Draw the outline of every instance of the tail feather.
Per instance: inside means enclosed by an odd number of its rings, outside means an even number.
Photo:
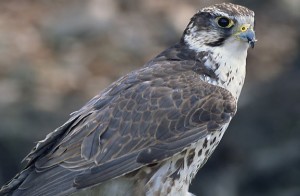
[[[33,169],[34,168],[29,168],[25,170],[14,178],[10,183],[2,188],[0,192],[0,195],[10,196],[22,196],[26,195],[35,196],[39,196],[43,195],[44,196],[63,195],[73,193],[76,189],[73,185],[74,177],[80,173],[78,172],[71,171],[59,166],[56,166],[50,170],[40,173]]]

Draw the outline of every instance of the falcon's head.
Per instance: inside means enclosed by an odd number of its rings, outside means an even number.
[[[224,47],[228,46],[227,49],[235,49],[232,47],[236,47],[240,50],[247,50],[249,45],[253,48],[256,41],[255,37],[254,26],[254,12],[250,10],[245,7],[229,3],[223,3],[204,8],[194,15],[191,20],[184,32],[182,39],[183,42],[189,45],[190,48],[199,51],[203,51],[213,49],[213,47]]]

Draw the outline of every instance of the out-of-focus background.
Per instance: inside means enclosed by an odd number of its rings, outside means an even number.
[[[27,0],[0,0],[0,186],[9,180],[24,166],[20,162],[35,144],[34,142],[40,140],[67,120],[71,112],[78,109],[92,97],[119,77],[139,67],[167,47],[177,42],[189,20],[198,9],[216,3],[225,2],[214,0],[171,0],[167,1],[153,0],[144,1],[134,0],[72,0],[41,1]],[[300,196],[300,28],[300,0],[237,0],[232,2],[247,6],[256,12],[256,29],[258,41],[254,50],[249,50],[247,69],[247,79],[240,99],[238,112],[219,146],[208,162],[198,174],[191,187],[191,191],[197,195],[212,196]]]

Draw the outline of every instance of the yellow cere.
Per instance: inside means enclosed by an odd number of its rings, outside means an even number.
[[[243,32],[247,31],[249,29],[250,25],[251,24],[244,24],[240,27],[240,31]]]

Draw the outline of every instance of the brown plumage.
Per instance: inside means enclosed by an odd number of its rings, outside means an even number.
[[[172,193],[171,187],[164,192],[150,191],[155,186],[154,177],[168,161],[169,166],[165,178],[173,179],[173,185],[176,186],[175,179],[183,178],[180,170],[185,170],[195,162],[192,174],[185,174],[193,177],[198,169],[203,165],[218,143],[236,111],[236,104],[237,98],[229,91],[219,85],[215,85],[219,79],[215,71],[209,67],[204,65],[204,58],[208,56],[210,52],[197,52],[186,43],[183,36],[182,41],[168,49],[149,62],[141,69],[134,71],[119,79],[91,100],[78,111],[74,112],[68,121],[49,135],[35,147],[27,157],[28,163],[25,169],[8,184],[1,189],[1,194],[16,195],[67,195],[89,187],[100,186],[99,196],[107,193],[101,189],[101,184],[113,184],[115,179],[128,180],[134,183],[138,189],[127,195],[163,195],[167,193]],[[211,82],[204,81],[202,77],[209,77]],[[196,156],[206,158],[198,162]],[[210,137],[215,137],[212,141],[208,142]]]

